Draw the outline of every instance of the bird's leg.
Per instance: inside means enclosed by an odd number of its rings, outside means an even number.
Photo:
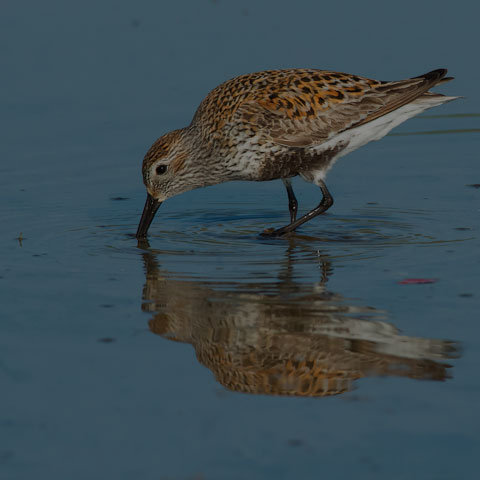
[[[322,200],[319,205],[309,212],[297,220],[282,228],[263,234],[269,236],[280,236],[293,231],[300,226],[315,217],[323,213],[330,208],[333,204],[333,198],[327,188],[325,184],[322,180],[318,180],[318,185],[322,192],[323,196]],[[287,189],[288,192],[288,186]]]
[[[282,179],[287,191],[289,203],[289,207],[291,223],[294,223],[296,219],[298,208],[298,203],[293,190],[290,178],[286,178]]]

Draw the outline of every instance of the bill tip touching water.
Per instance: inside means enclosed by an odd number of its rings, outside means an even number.
[[[350,74],[312,69],[288,69],[267,71],[243,75],[229,80],[213,89],[200,104],[190,125],[163,135],[151,146],[144,158],[142,168],[143,180],[147,190],[147,198],[136,235],[138,239],[145,238],[152,221],[162,202],[171,197],[190,190],[234,180],[264,181],[282,179],[287,191],[291,223],[281,228],[267,230],[264,235],[277,236],[292,232],[306,222],[328,210],[334,202],[325,182],[326,174],[336,160],[371,141],[378,140],[399,124],[428,109],[458,98],[430,92],[431,88],[451,80],[446,69],[438,69],[416,77],[398,81],[379,81]],[[299,176],[319,187],[323,197],[317,207],[297,219],[298,204],[291,183],[291,177]]]

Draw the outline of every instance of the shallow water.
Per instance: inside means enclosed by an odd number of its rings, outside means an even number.
[[[397,10],[398,26],[386,21],[392,16],[383,3],[373,2],[368,14],[353,2],[335,46],[319,50],[336,31],[331,21],[315,33],[313,18],[336,18],[334,8],[307,1],[309,16],[277,1],[275,14],[266,3],[192,2],[166,6],[154,2],[86,4],[82,7],[51,1],[30,4],[26,11],[12,2],[4,9],[2,35],[8,35],[4,89],[0,94],[3,133],[0,170],[2,234],[0,256],[0,479],[142,478],[147,479],[277,479],[329,477],[455,479],[474,478],[479,448],[480,274],[480,173],[478,165],[480,105],[474,82],[479,65],[468,61],[467,45],[476,45],[478,8],[468,3],[452,11],[437,2],[438,14],[415,3],[416,18]],[[164,203],[152,225],[148,243],[133,239],[145,197],[139,170],[142,155],[157,135],[187,123],[200,98],[218,82],[242,72],[294,65],[333,68],[381,78],[399,78],[447,65],[458,79],[442,87],[442,92],[467,96],[408,122],[378,143],[371,144],[339,161],[326,179],[336,203],[327,214],[306,224],[289,238],[267,239],[258,235],[266,228],[283,226],[288,220],[287,198],[281,182],[231,183],[187,193]],[[295,179],[294,186],[302,212],[319,203],[318,189]],[[283,35],[286,22],[304,25],[300,38]],[[357,29],[366,20],[377,22],[376,37]],[[438,37],[437,32],[447,27],[456,34]],[[410,26],[407,39],[401,24]]]

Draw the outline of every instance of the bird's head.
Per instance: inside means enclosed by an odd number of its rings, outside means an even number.
[[[144,238],[159,206],[168,198],[200,186],[195,180],[195,168],[192,168],[191,153],[192,149],[190,145],[191,135],[184,129],[170,132],[162,136],[153,144],[144,157],[142,169],[143,179],[147,192],[147,198],[136,236],[138,238]]]

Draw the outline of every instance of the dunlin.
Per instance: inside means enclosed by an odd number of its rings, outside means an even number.
[[[282,179],[287,191],[291,223],[267,234],[280,235],[293,231],[307,221],[326,211],[333,203],[333,199],[325,184],[326,173],[338,159],[372,140],[378,140],[399,124],[423,111],[456,98],[429,92],[432,87],[452,79],[445,77],[447,70],[440,69],[409,79],[397,81],[379,81],[349,74],[313,69],[286,69],[246,74],[227,81],[211,91],[199,106],[190,125],[163,135],[149,149],[143,161],[143,178],[147,191],[147,198],[136,236],[140,238],[145,237],[156,212],[163,201],[186,191],[233,180],[261,181]],[[290,179],[298,175],[319,187],[323,196],[320,204],[297,220],[297,203]]]

